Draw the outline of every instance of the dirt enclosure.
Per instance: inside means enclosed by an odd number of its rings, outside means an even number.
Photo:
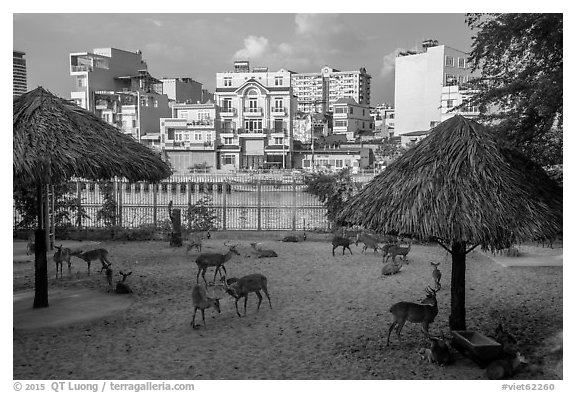
[[[390,347],[386,347],[386,338],[391,321],[390,306],[397,301],[417,301],[425,297],[424,287],[433,283],[430,262],[440,262],[442,288],[438,293],[439,314],[431,327],[432,334],[449,334],[448,321],[450,302],[450,259],[438,245],[413,245],[406,264],[398,275],[381,277],[381,255],[361,254],[361,247],[351,246],[353,254],[343,256],[340,247],[333,258],[328,240],[314,239],[299,243],[282,243],[280,233],[251,238],[230,232],[216,234],[204,244],[203,251],[225,251],[224,241],[239,243],[240,256],[225,263],[230,277],[259,272],[266,275],[273,308],[265,300],[256,314],[257,297],[252,293],[248,299],[247,317],[238,318],[232,297],[222,297],[220,315],[212,309],[206,310],[206,328],[192,329],[192,286],[196,279],[195,250],[185,256],[185,248],[170,248],[166,241],[101,243],[96,247],[107,248],[118,280],[118,270],[133,272],[128,281],[135,294],[119,295],[107,292],[104,274],[99,274],[94,263],[91,276],[87,275],[85,262],[73,257],[71,277],[64,268],[64,279],[54,279],[54,264],[49,254],[49,293],[92,290],[113,300],[129,295],[131,301],[104,316],[51,327],[15,328],[13,332],[13,379],[411,379],[486,379],[485,371],[455,351],[455,363],[444,368],[421,360],[417,350],[427,344],[418,325],[408,324],[403,328],[401,344],[393,334]],[[475,250],[468,255],[466,301],[468,328],[490,335],[500,322],[517,337],[520,350],[531,363],[515,379],[559,379],[561,375],[556,367],[560,359],[550,354],[553,337],[562,330],[563,288],[562,267],[523,266],[505,267]],[[14,261],[14,299],[34,287],[34,262]],[[251,258],[249,241],[259,241],[279,254],[277,258]],[[80,301],[76,313],[85,312]],[[214,277],[210,268],[206,278]]]

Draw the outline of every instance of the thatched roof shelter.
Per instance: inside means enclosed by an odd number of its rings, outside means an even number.
[[[79,177],[94,180],[105,180],[120,176],[131,181],[145,180],[155,182],[169,176],[171,172],[169,165],[162,160],[159,155],[118,130],[93,114],[64,99],[55,96],[41,87],[15,98],[13,102],[13,181],[15,185],[36,189],[39,215],[38,220],[39,226],[35,238],[35,292],[34,307],[48,307],[47,276],[47,266],[45,232],[46,223],[42,214],[42,197],[45,186],[65,181],[73,177]]]
[[[352,198],[336,219],[341,223],[355,224],[384,233],[404,233],[423,240],[434,239],[452,253],[452,308],[453,314],[463,312],[465,263],[466,245],[479,246],[485,249],[502,249],[518,241],[529,240],[542,236],[551,237],[562,231],[562,190],[542,169],[515,151],[507,147],[483,126],[472,120],[459,116],[454,116],[435,127],[427,137],[384,170]],[[463,315],[458,315],[455,327],[461,328],[465,326]]]
[[[172,173],[170,167],[153,151],[86,110],[64,99],[55,96],[41,87],[15,98],[13,102],[13,177],[15,182],[35,184],[51,184],[75,177],[97,180],[110,179],[114,177],[123,177],[131,181],[144,180],[155,182],[167,177]]]

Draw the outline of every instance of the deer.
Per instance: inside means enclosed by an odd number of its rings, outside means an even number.
[[[357,247],[359,242],[363,242],[364,244],[362,251],[362,253],[365,253],[368,248],[372,248],[376,254],[379,248],[378,241],[378,239],[374,237],[369,234],[362,231],[363,232],[357,233],[355,244]]]
[[[54,246],[57,248],[57,252],[54,254],[53,259],[56,265],[56,280],[58,277],[58,270],[60,270],[60,278],[62,278],[62,274],[63,262],[66,262],[68,267],[68,275],[71,275],[71,251],[69,248],[65,248],[61,245],[59,246]]]
[[[419,351],[422,360],[426,360],[430,363],[436,363],[441,366],[445,366],[451,363],[453,359],[449,344],[446,340],[443,333],[441,337],[437,337],[429,336],[430,342],[430,348],[421,348]]]
[[[246,316],[247,298],[249,293],[253,292],[257,295],[259,302],[258,301],[257,311],[258,313],[262,300],[262,296],[259,290],[262,290],[268,299],[271,310],[272,308],[271,302],[267,287],[267,279],[264,275],[257,273],[244,276],[239,279],[232,278],[227,280],[222,280],[225,284],[226,292],[231,296],[235,298],[235,304],[237,315],[241,317],[237,306],[239,299],[244,298],[244,316]]]
[[[390,244],[392,243],[385,244],[382,248],[384,256],[383,257],[383,262],[387,262],[388,258],[391,257],[393,261],[398,255],[402,256],[405,263],[407,263],[407,255],[411,248],[411,243],[410,241],[408,247],[404,247],[396,244]]]
[[[343,255],[345,255],[345,251],[347,248],[352,256],[352,252],[350,248],[350,244],[353,242],[349,238],[344,236],[334,235],[331,242],[333,247],[332,252],[334,257],[335,255],[335,249],[340,246],[342,247],[343,251]]]
[[[494,360],[487,366],[486,371],[488,378],[492,380],[509,378],[515,375],[518,370],[522,365],[527,363],[526,358],[519,353],[521,352],[517,352],[512,356],[509,355],[499,359]]]
[[[127,273],[123,273],[122,271],[119,271],[119,275],[123,277],[121,281],[118,281],[116,285],[115,292],[118,294],[129,294],[133,293],[132,289],[126,284],[126,281],[127,277],[131,275],[133,273],[131,271]]]
[[[282,240],[282,242],[301,242],[306,240],[307,238],[305,231],[304,230],[302,235],[289,235],[285,236]]]
[[[201,254],[202,249],[202,245],[204,237],[199,235],[192,235],[189,243],[187,247],[186,253],[187,255],[192,248],[196,248],[198,252],[200,252]],[[209,231],[208,230],[205,236],[206,239],[210,239],[211,235]]]
[[[442,274],[438,267],[440,263],[435,263],[431,262],[431,264],[433,267],[432,276],[435,283],[436,291],[438,291],[441,289],[441,285],[440,282]]]
[[[259,248],[255,242],[250,243],[250,244],[253,249],[253,251],[257,254],[257,258],[276,257],[279,255],[273,250]]]
[[[399,265],[394,261],[390,261],[392,262],[386,262],[383,267],[381,271],[382,276],[383,275],[392,275],[397,274],[400,270],[403,264],[402,260]]]
[[[208,284],[205,278],[205,274],[208,267],[216,267],[213,281],[214,283],[216,279],[216,275],[220,270],[221,267],[224,271],[224,274],[227,274],[224,263],[231,259],[235,255],[241,256],[240,254],[236,249],[237,245],[229,245],[225,243],[223,244],[229,248],[227,254],[215,253],[203,253],[198,256],[195,261],[198,267],[197,280],[198,285],[200,274],[201,274],[207,287]],[[221,278],[223,274],[220,272]]]
[[[199,285],[194,285],[192,292],[192,299],[194,307],[194,313],[193,318],[191,322],[193,329],[196,329],[200,326],[195,324],[195,318],[197,310],[200,309],[201,311],[204,328],[206,328],[205,317],[205,309],[209,308],[213,308],[219,313],[221,313],[219,299],[215,298],[208,297],[206,290],[203,286]]]
[[[70,253],[73,256],[75,256],[87,262],[88,268],[88,275],[90,275],[91,262],[97,260],[101,261],[102,267],[100,273],[108,268],[111,263],[108,258],[108,251],[105,249],[96,249],[92,250],[83,252],[80,250],[76,250]]]
[[[419,323],[422,325],[422,330],[426,337],[430,337],[428,330],[429,326],[434,320],[438,313],[438,309],[436,297],[436,291],[428,286],[426,289],[426,297],[420,304],[411,302],[402,301],[395,304],[389,309],[393,316],[393,321],[389,329],[387,340],[387,346],[389,346],[390,336],[393,329],[396,328],[396,333],[400,343],[400,334],[403,327],[406,322]]]
[[[112,289],[113,274],[113,270],[111,267],[111,265],[108,265],[105,271],[106,279],[108,287],[108,291],[109,293]]]

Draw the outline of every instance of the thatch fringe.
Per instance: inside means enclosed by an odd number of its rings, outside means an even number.
[[[562,231],[562,192],[559,186],[549,178],[543,170],[516,152],[500,145],[492,134],[477,122],[456,116],[439,125],[422,141],[389,166],[354,196],[338,216],[340,223],[354,224],[385,233],[406,233],[422,239],[438,238],[447,242],[464,241],[473,244],[479,244],[484,248],[502,248],[520,240],[530,240],[540,236],[550,237]]]
[[[122,177],[132,181],[144,180],[156,182],[170,175],[171,170],[158,154],[118,130],[93,114],[64,99],[55,96],[41,87],[15,98],[13,104],[13,177],[15,183],[26,184],[42,184],[57,183],[75,176],[93,180],[101,180]]]

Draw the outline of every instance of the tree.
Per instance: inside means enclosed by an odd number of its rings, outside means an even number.
[[[520,149],[528,156],[543,166],[558,164],[562,163],[563,91],[563,14],[509,14],[467,14],[466,23],[478,33],[473,38],[472,50],[469,59],[474,70],[481,70],[480,76],[473,81],[474,88],[479,91],[465,104],[479,106],[481,114],[479,120],[489,126],[504,139]]]

